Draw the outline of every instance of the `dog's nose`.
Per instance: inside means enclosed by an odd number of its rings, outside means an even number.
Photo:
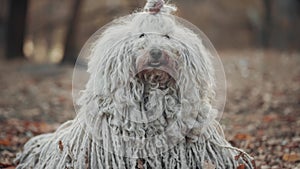
[[[150,52],[151,57],[156,60],[160,59],[162,55],[162,51],[160,49],[154,48],[155,49],[151,49]]]

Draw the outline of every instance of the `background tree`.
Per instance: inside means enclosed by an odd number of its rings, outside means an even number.
[[[272,5],[271,7],[272,3],[271,0],[263,0],[264,14],[262,36],[262,44],[264,48],[268,48],[269,47],[269,43],[271,31],[272,25],[271,26],[272,22]]]
[[[9,3],[9,11],[7,27],[6,46],[6,57],[10,59],[15,58],[22,57],[24,56],[23,51],[23,47],[25,34],[26,22],[26,17],[28,4],[28,0],[20,0],[22,1],[16,0],[10,0]]]
[[[83,0],[74,0],[74,2],[71,17],[68,25],[65,44],[64,56],[62,62],[63,63],[70,63],[74,64],[76,61],[76,60],[78,53],[76,46],[76,33],[78,28],[78,24],[80,13],[80,8],[83,2]]]

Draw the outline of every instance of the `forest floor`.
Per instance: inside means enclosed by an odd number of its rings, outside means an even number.
[[[226,137],[233,145],[243,149],[254,157],[257,168],[266,169],[281,169],[286,168],[291,169],[300,168],[300,53],[282,53],[271,51],[264,52],[259,50],[247,50],[243,51],[227,51],[219,52],[224,65],[227,78],[227,100],[221,123],[224,129]],[[21,151],[24,144],[27,140],[36,135],[53,131],[63,122],[75,116],[72,100],[71,92],[72,88],[72,78],[73,68],[69,66],[43,65],[35,65],[26,61],[8,61],[0,60],[0,168],[15,168],[13,161],[17,153]]]

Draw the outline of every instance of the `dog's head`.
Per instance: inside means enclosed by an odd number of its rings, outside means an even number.
[[[88,67],[88,70],[91,75],[89,88],[92,86],[96,95],[101,95],[106,97],[110,97],[121,88],[126,88],[130,89],[133,82],[153,85],[163,89],[167,88],[169,83],[174,86],[176,84],[178,88],[182,89],[182,92],[191,94],[190,89],[197,88],[198,97],[210,103],[214,93],[213,88],[215,83],[211,60],[211,55],[203,44],[201,39],[191,30],[185,27],[177,20],[175,16],[163,14],[150,15],[146,13],[137,13],[125,18],[122,18],[116,21],[104,31],[100,38],[94,44]]]
[[[205,125],[216,118],[216,111],[211,108],[211,104],[214,98],[215,90],[215,77],[211,59],[212,55],[203,43],[202,38],[191,29],[186,27],[184,21],[170,14],[160,13],[150,14],[146,12],[140,12],[117,20],[107,26],[101,35],[92,46],[88,69],[90,77],[79,103],[81,107],[80,111],[85,123],[85,127],[92,131],[93,136],[103,140],[103,118],[110,127],[109,131],[119,137],[134,140],[131,145],[135,145],[137,137],[143,140],[153,138],[157,140],[172,140],[174,146],[182,138],[188,137],[192,140],[201,134]],[[170,146],[167,141],[161,144]],[[157,138],[157,135],[164,137]]]

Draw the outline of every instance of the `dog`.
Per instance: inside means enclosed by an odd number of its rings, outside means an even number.
[[[46,134],[35,137],[27,142],[22,153],[17,156],[18,169],[25,168],[103,168],[144,168],[182,169],[191,168],[237,168],[240,164],[247,168],[253,168],[252,158],[241,150],[231,146],[225,139],[220,126],[217,120],[218,112],[211,104],[215,98],[216,80],[212,60],[213,55],[204,45],[203,39],[192,30],[184,25],[178,18],[170,13],[176,9],[174,6],[165,4],[162,0],[148,0],[144,10],[116,20],[107,27],[95,42],[91,45],[88,66],[89,79],[77,102],[79,106],[78,113],[75,119],[67,122],[60,126],[55,133]]]

